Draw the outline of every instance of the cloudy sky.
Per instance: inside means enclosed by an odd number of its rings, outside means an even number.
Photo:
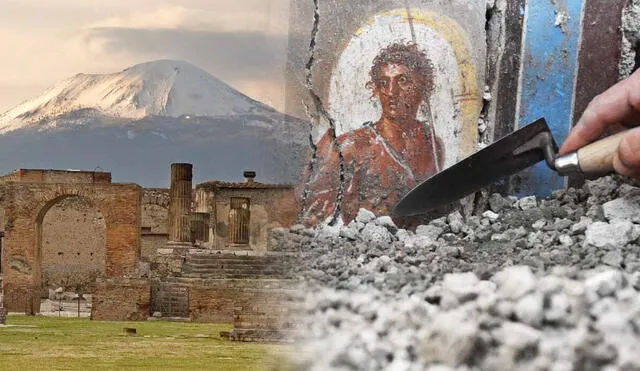
[[[19,103],[31,98],[64,79],[78,73],[106,73],[117,72],[134,64],[163,58],[187,61],[209,72],[247,95],[282,110],[284,103],[284,72],[286,60],[289,0],[122,0],[0,0],[0,113]]]

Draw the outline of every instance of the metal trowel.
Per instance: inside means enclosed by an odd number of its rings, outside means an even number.
[[[613,157],[625,132],[618,133],[590,144],[572,153],[561,156],[557,155],[558,148],[545,119],[540,119],[506,136],[478,152],[422,182],[401,199],[394,209],[393,214],[399,216],[410,216],[422,214],[437,207],[460,199],[502,178],[516,173],[544,160],[548,166],[562,176],[574,173],[582,173],[588,177],[601,176],[613,172]]]

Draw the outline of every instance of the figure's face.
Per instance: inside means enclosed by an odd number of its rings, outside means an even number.
[[[406,66],[401,64],[390,63],[381,66],[378,77],[374,82],[374,94],[378,96],[383,110],[382,117],[392,121],[402,121],[415,119],[419,107],[422,101],[426,83],[425,77],[421,76]]]

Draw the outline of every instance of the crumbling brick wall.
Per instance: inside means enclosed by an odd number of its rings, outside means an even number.
[[[290,303],[288,295],[295,286],[295,280],[249,280],[219,279],[217,280],[195,280],[189,284],[189,301],[190,317],[192,321],[201,322],[237,323],[245,328],[281,328],[284,323],[289,321],[286,317],[285,305]]]
[[[141,242],[141,258],[145,261],[154,261],[158,249],[164,247],[168,239],[168,209],[170,198],[168,189],[156,188],[144,189],[142,203],[142,216],[141,225],[142,229]]]
[[[100,211],[85,198],[77,197],[70,197],[61,200],[50,208],[44,217],[42,231],[42,259],[43,289],[55,289],[60,286],[72,291],[76,290],[87,292],[90,283],[105,273],[106,246],[105,235],[106,228],[104,219]]]
[[[95,320],[145,320],[149,317],[151,297],[151,290],[149,281],[143,280],[133,280],[115,279],[95,283],[92,288],[93,298],[91,313],[91,318]]]
[[[3,268],[5,283],[5,305],[11,311],[38,310],[42,284],[42,257],[40,253],[42,222],[51,207],[64,198],[74,196],[88,199],[103,215],[106,227],[105,236],[105,267],[104,272],[106,277],[120,277],[135,274],[140,252],[141,188],[133,184],[112,184],[108,183],[72,184],[19,183],[4,183],[4,190],[7,200],[5,204],[5,227]]]

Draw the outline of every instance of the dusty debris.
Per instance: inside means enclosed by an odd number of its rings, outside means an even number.
[[[607,177],[587,184],[584,188],[556,191],[550,199],[520,199],[491,195],[490,202],[493,211],[464,219],[457,213],[435,220],[412,231],[398,229],[364,210],[360,211],[358,220],[336,229],[295,229],[281,239],[296,238],[305,257],[297,268],[307,285],[306,312],[308,335],[304,347],[309,357],[299,365],[302,370],[486,370],[551,369],[560,365],[565,369],[635,369],[639,366],[635,356],[640,348],[640,334],[637,317],[640,312],[640,224],[612,217],[611,211],[602,212],[602,204],[628,202],[628,195],[638,191],[636,187],[620,184],[620,178]]]

